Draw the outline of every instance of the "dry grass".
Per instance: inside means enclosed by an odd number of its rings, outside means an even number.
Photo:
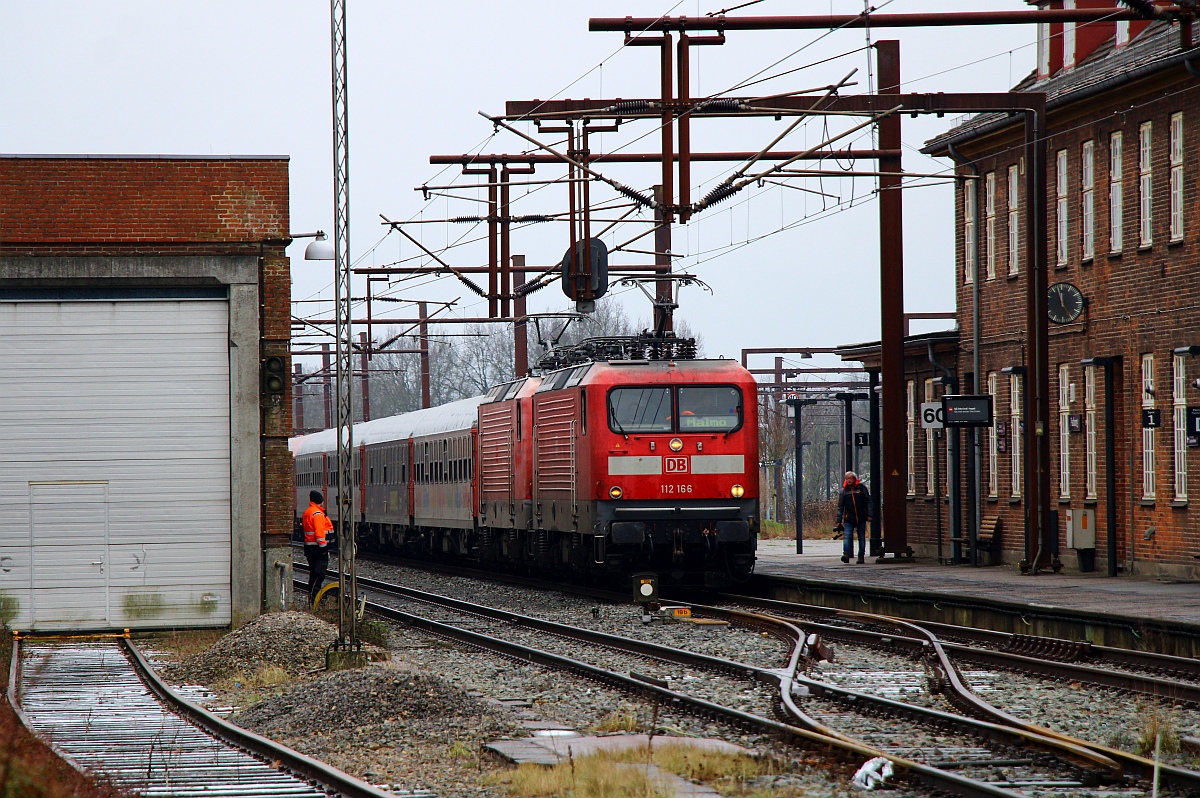
[[[181,660],[195,655],[206,650],[229,632],[224,629],[212,630],[174,630],[160,634],[154,638],[156,646],[168,652],[175,658]]]
[[[1171,708],[1162,706],[1157,703],[1143,702],[1139,701],[1136,706],[1138,727],[1135,748],[1137,753],[1143,756],[1154,757],[1156,736],[1159,738],[1159,751],[1162,756],[1178,753],[1181,749],[1180,739],[1177,724],[1177,711]]]
[[[772,758],[705,750],[689,743],[659,738],[650,750],[644,747],[617,752],[600,752],[551,767],[522,765],[514,770],[490,776],[489,783],[502,785],[510,796],[522,798],[668,798],[674,794],[669,784],[658,783],[644,769],[629,766],[654,763],[661,771],[672,773],[690,781],[704,784],[731,798],[791,798],[802,793],[758,786],[751,783],[756,777],[784,773],[784,765]]]
[[[832,532],[836,517],[836,500],[806,501],[804,521],[804,539],[811,540],[837,539],[841,536]],[[793,520],[783,523],[762,518],[760,522],[759,538],[767,540],[782,539],[795,539],[795,525]]]
[[[621,732],[639,733],[643,731],[642,723],[635,709],[625,708],[608,713],[593,727],[596,732],[603,734],[609,734]]]
[[[492,775],[486,779],[487,783],[503,786],[508,795],[523,798],[672,798],[673,791],[656,781],[644,769],[620,766],[610,758],[601,754],[571,760],[567,763],[552,767],[524,764],[512,770]]]
[[[212,686],[221,691],[228,691],[240,689],[256,689],[276,686],[287,683],[291,678],[287,672],[281,667],[273,665],[267,665],[260,668],[252,674],[236,673],[218,681]]]

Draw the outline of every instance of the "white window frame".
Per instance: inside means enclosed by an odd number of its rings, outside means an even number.
[[[1178,502],[1188,501],[1187,480],[1188,470],[1187,427],[1187,399],[1186,356],[1176,354],[1173,358],[1173,408],[1174,466],[1174,500]]]
[[[1084,375],[1085,428],[1085,499],[1093,500],[1097,499],[1097,437],[1096,366],[1088,364],[1085,368]]]
[[[1182,112],[1177,112],[1170,117],[1170,242],[1181,242],[1184,237],[1184,129]]]
[[[915,442],[916,420],[915,381],[909,380],[907,384],[907,470],[906,478],[907,482],[907,495],[914,496],[916,484],[915,477]]]
[[[977,271],[977,241],[976,236],[977,214],[977,180],[963,180],[964,224],[963,238],[964,254],[964,283],[969,284],[974,282]]]
[[[1094,158],[1094,141],[1088,140],[1083,143],[1081,149],[1081,198],[1080,215],[1081,237],[1081,257],[1084,262],[1094,259],[1095,251],[1094,196],[1095,177]]]
[[[1013,277],[1019,273],[1020,253],[1020,218],[1019,167],[1011,164],[1008,168],[1008,194],[1007,198],[1008,216],[1008,274]]]
[[[1011,442],[1010,448],[1011,460],[1011,497],[1020,498],[1023,493],[1023,485],[1022,476],[1023,468],[1021,447],[1022,441],[1020,425],[1022,404],[1021,377],[1017,374],[1009,374],[1010,402],[1010,420]]]
[[[1156,494],[1156,429],[1142,427],[1142,464],[1143,500],[1156,500]],[[1144,353],[1142,357],[1141,408],[1146,409],[1154,409],[1156,405],[1154,373],[1154,353]]]
[[[999,471],[998,464],[998,440],[995,425],[987,427],[988,443],[988,497],[993,498],[998,498]],[[988,374],[988,392],[992,399],[993,409],[994,414],[998,415],[997,411],[997,374],[993,372]]]
[[[1138,187],[1139,191],[1139,248],[1150,248],[1153,243],[1153,185],[1152,156],[1153,126],[1151,121],[1145,121],[1139,127]]]
[[[985,180],[985,258],[986,280],[992,280],[996,279],[996,254],[997,250],[996,233],[996,188],[995,171],[987,173]]]
[[[1059,364],[1058,373],[1059,438],[1059,498],[1070,498],[1070,437],[1069,420],[1071,407],[1070,396],[1070,368],[1068,363]]]
[[[1068,241],[1069,230],[1068,205],[1068,151],[1064,149],[1056,152],[1056,266],[1067,266],[1069,252]]]
[[[1124,220],[1123,215],[1123,134],[1120,130],[1111,134],[1110,140],[1109,197],[1109,251],[1114,254],[1122,252],[1124,248],[1123,231]]]
[[[935,429],[925,429],[926,448],[925,455],[926,477],[926,496],[936,496],[938,488],[935,480],[936,446]],[[924,382],[924,402],[935,402],[935,386],[932,378],[926,378]]]

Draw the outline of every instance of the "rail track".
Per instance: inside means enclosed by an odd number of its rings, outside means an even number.
[[[1154,765],[1140,758],[1114,756],[1083,741],[1023,723],[986,704],[962,685],[952,665],[947,670],[973,715],[942,711],[844,688],[806,677],[797,671],[809,649],[809,632],[791,621],[773,615],[692,604],[695,613],[761,629],[788,642],[791,653],[785,668],[765,668],[551,621],[360,576],[359,587],[369,598],[372,611],[393,621],[518,659],[573,672],[741,728],[780,736],[794,743],[836,750],[843,756],[884,756],[909,777],[929,787],[961,795],[1007,794],[1005,787],[1086,790],[1108,784],[1107,794],[1115,794],[1128,779],[1151,779]],[[630,673],[620,673],[571,657],[495,635],[486,635],[389,606],[386,597],[399,597],[431,607],[446,608],[503,624],[506,629],[520,628],[652,659],[756,681],[773,689],[772,717],[731,709]],[[872,745],[840,729],[861,729],[864,717],[884,716],[891,727],[873,738],[914,739],[913,734],[935,739],[930,750],[919,753],[934,764],[919,763],[898,753],[914,746]],[[1186,791],[1200,789],[1200,775],[1178,769],[1161,768],[1162,782]],[[816,703],[820,708],[806,713],[796,700]],[[1003,765],[1011,774],[998,779],[988,775]],[[935,638],[928,647],[935,652],[942,646]]]
[[[160,680],[136,646],[125,636],[102,638],[15,638],[7,697],[25,726],[44,740],[77,769],[108,779],[117,787],[150,798],[250,797],[283,798],[323,798],[340,795],[346,798],[396,798],[336,769],[231,724],[180,697]]]

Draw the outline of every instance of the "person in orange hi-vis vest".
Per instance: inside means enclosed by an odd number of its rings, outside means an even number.
[[[310,568],[310,577],[308,589],[310,602],[314,600],[324,581],[328,564],[327,533],[333,530],[333,526],[326,514],[323,506],[324,498],[320,491],[312,490],[309,495],[310,504],[302,515],[302,527],[304,535],[304,552]]]

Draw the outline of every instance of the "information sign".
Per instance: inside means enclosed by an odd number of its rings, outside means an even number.
[[[946,395],[942,397],[942,404],[944,412],[944,422],[947,427],[990,427],[993,423],[993,416],[992,397],[988,394],[981,395]]]
[[[941,402],[927,402],[921,404],[920,411],[921,425],[923,429],[941,429],[945,426],[944,421],[944,412]]]

